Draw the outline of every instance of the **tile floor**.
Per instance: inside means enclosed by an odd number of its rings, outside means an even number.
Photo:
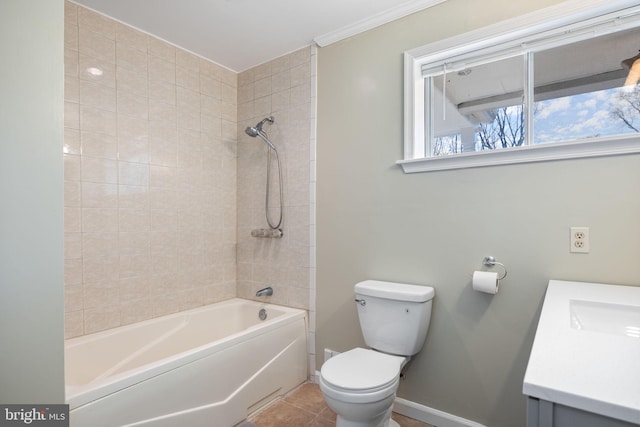
[[[251,417],[248,421],[252,423],[257,427],[335,427],[335,413],[328,407],[323,398],[322,393],[317,384],[307,382],[295,389],[273,404]],[[434,427],[427,424],[394,413],[393,418],[403,427]]]

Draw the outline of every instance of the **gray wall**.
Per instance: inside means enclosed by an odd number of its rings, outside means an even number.
[[[525,426],[525,400],[520,390],[547,282],[551,278],[623,284],[640,284],[640,155],[634,155],[404,175],[394,162],[402,157],[402,51],[556,3],[551,0],[522,2],[451,0],[438,6],[319,50],[318,57],[317,232],[317,366],[321,366],[323,347],[343,351],[363,344],[353,300],[353,284],[367,278],[433,285],[436,290],[431,325],[426,345],[412,362],[398,392],[400,397],[493,427]],[[482,267],[482,258],[490,254],[506,265],[510,274],[495,297],[470,290],[471,272]],[[591,231],[591,253],[569,254],[569,226],[589,226]]]
[[[63,354],[63,178],[62,150],[63,104],[63,0],[3,0],[0,4],[0,150],[0,277],[0,341],[2,349],[0,360],[0,403],[64,403]]]

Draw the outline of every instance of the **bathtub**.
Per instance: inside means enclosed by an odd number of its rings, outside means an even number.
[[[245,419],[249,413],[304,382],[307,377],[307,336],[306,311],[239,299],[233,299],[207,306],[68,340],[65,344],[66,401],[70,406],[70,427],[125,426],[184,426],[231,427]],[[267,318],[263,321],[258,317],[261,309],[266,309]]]

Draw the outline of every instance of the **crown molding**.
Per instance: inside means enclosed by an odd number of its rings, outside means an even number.
[[[402,4],[394,8],[381,13],[376,14],[370,17],[314,38],[314,42],[320,47],[324,47],[347,38],[364,32],[408,15],[434,6],[448,0],[413,0]]]

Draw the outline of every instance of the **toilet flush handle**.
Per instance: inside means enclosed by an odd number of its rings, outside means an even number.
[[[354,301],[358,303],[363,306],[367,305],[366,304],[366,301],[363,299],[357,299],[357,297]]]

